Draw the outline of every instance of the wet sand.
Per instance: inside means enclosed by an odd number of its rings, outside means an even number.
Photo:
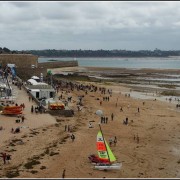
[[[113,94],[109,102],[103,101],[101,107],[98,98],[103,99],[103,97],[109,95],[103,95],[99,92],[89,92],[86,96],[83,91],[74,91],[69,94],[62,93],[66,97],[72,94],[72,103],[69,104],[75,112],[74,117],[53,117],[48,114],[31,114],[30,107],[35,102],[29,102],[28,97],[25,91],[16,89],[18,93],[17,102],[22,103],[24,102],[26,106],[24,112],[26,119],[22,126],[27,126],[30,128],[22,128],[19,134],[10,134],[10,128],[18,126],[15,122],[16,117],[7,117],[0,114],[0,123],[6,128],[1,132],[1,152],[8,152],[13,156],[10,164],[3,165],[3,160],[0,161],[0,177],[37,178],[61,178],[63,170],[66,167],[66,178],[159,178],[173,178],[180,177],[180,130],[180,114],[172,103],[150,100],[143,100],[131,98],[119,93],[127,89],[125,87],[114,85],[109,85],[101,83],[94,83],[98,86],[113,89]],[[102,129],[106,140],[113,136],[117,136],[117,144],[111,148],[119,162],[123,163],[121,170],[104,171],[94,170],[92,165],[87,158],[89,154],[96,153],[96,136],[99,129],[98,123],[101,121],[95,113],[100,108],[109,119],[107,124],[102,124]],[[74,135],[77,137],[73,143],[69,137],[70,133],[64,131],[64,126],[68,124],[74,127]],[[78,112],[76,107],[77,95],[85,95],[83,102],[84,106],[82,111]],[[122,124],[123,120],[128,117],[130,122],[128,126]],[[88,128],[88,121],[93,121],[94,128]],[[140,138],[140,142],[138,144],[134,138],[137,133]],[[23,139],[24,145],[18,145],[18,139]],[[110,116],[113,111],[114,115],[114,119],[112,122]],[[140,108],[140,113],[136,112],[138,107]],[[123,112],[120,112],[121,105],[123,108]]]

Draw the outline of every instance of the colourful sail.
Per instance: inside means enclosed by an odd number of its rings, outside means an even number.
[[[102,134],[100,130],[97,135],[97,149],[99,158],[103,159],[104,160],[110,160],[110,162],[114,162],[116,159],[110,148],[105,139],[103,140]]]

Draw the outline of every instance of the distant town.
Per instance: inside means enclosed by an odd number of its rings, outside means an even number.
[[[31,54],[44,57],[163,57],[176,56],[180,56],[180,50],[161,50],[156,48],[155,50],[140,50],[136,51],[128,50],[102,50],[104,49],[96,50],[81,50],[83,49],[75,50],[58,50],[54,49],[36,50],[24,50],[20,51],[16,50],[11,50],[5,47],[3,48],[0,47],[0,54]]]

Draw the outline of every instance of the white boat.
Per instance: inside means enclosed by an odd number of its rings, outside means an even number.
[[[93,167],[96,169],[103,170],[107,170],[110,169],[108,170],[113,169],[120,170],[122,166],[122,163],[107,164],[100,163],[98,164],[97,164]]]

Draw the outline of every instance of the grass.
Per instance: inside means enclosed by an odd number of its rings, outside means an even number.
[[[19,172],[19,168],[22,164],[17,165],[19,166],[12,166],[11,169],[8,169],[5,174],[6,177],[9,178],[15,178],[19,176],[20,175]]]
[[[60,153],[58,152],[52,152],[51,151],[50,156],[58,155]]]
[[[29,171],[33,174],[35,174],[39,172],[36,170],[31,170],[33,171]]]
[[[49,152],[49,148],[47,148],[44,153],[47,154],[49,154],[50,150]]]
[[[36,135],[40,133],[38,132],[34,132],[36,131],[32,132],[29,134]]]
[[[61,126],[57,123],[54,125],[57,127]]]
[[[161,95],[168,96],[180,96],[180,93],[178,93],[174,91],[165,91],[161,92]]]
[[[19,176],[20,175],[18,170],[17,169],[14,171],[7,171],[5,176],[8,178],[14,178]]]
[[[88,76],[80,75],[72,74],[74,75],[64,75],[56,74],[58,75],[54,75],[55,80],[56,79],[63,78],[70,80],[86,81],[90,81],[90,78]]]
[[[9,152],[18,151],[14,149],[12,149],[7,152]]]
[[[175,89],[176,87],[176,85],[164,84],[160,84],[157,86],[162,87],[163,87],[171,89]]]
[[[41,166],[40,168],[41,170],[46,169],[46,166]]]
[[[28,169],[33,169],[33,166],[39,164],[41,164],[39,160],[38,162],[36,159],[30,159],[30,161],[25,164],[24,165],[25,168]]]

